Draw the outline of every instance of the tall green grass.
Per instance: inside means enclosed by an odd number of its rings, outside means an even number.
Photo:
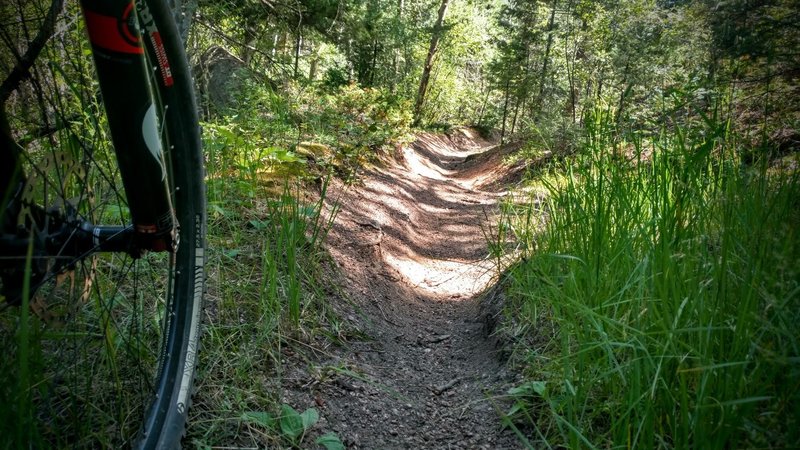
[[[337,212],[325,205],[330,177],[323,174],[306,172],[304,177],[316,176],[319,183],[304,183],[295,173],[307,171],[299,161],[283,161],[265,165],[257,149],[259,143],[220,133],[219,128],[211,126],[207,138],[209,218],[208,309],[195,398],[185,445],[202,448],[220,445],[291,447],[293,443],[276,428],[251,419],[253,415],[278,416],[284,405],[282,383],[286,353],[300,352],[309,346],[327,342],[328,330],[338,327],[338,318],[329,305],[324,285],[327,255],[321,246]]]
[[[520,322],[550,326],[527,328],[535,342],[548,339],[535,333],[555,329],[552,340],[526,352],[527,375],[532,380],[545,382],[545,388],[519,399],[541,442],[573,448],[786,448],[800,446],[800,267],[800,175],[797,170],[772,169],[766,160],[748,167],[737,159],[736,140],[726,121],[706,116],[701,124],[646,138],[634,136],[622,142],[612,129],[608,115],[599,113],[587,127],[587,135],[578,156],[566,170],[566,179],[549,177],[541,181],[550,189],[546,206],[535,213],[547,223],[531,240],[532,230],[522,226],[523,260],[510,270],[509,298]]]

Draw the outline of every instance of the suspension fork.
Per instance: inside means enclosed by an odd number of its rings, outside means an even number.
[[[151,84],[136,8],[132,0],[81,0],[82,9],[93,53],[112,138],[133,224],[126,227],[96,225],[84,220],[75,221],[76,217],[66,213],[64,226],[59,229],[42,230],[35,238],[35,246],[39,254],[80,257],[93,252],[126,252],[136,257],[147,251],[175,251],[178,243],[178,225],[172,206],[159,124],[159,113],[154,102],[156,91]],[[10,128],[4,109],[0,108],[0,231],[0,249],[5,256],[23,256],[28,244],[28,232],[18,229],[17,218],[25,176],[21,167],[22,151],[11,135]],[[150,38],[154,49],[151,59],[158,63],[161,83],[168,87],[172,81],[168,63],[158,54],[160,39],[145,5],[142,16]]]
[[[175,251],[178,241],[178,226],[171,200],[167,176],[168,167],[165,161],[159,125],[159,112],[154,99],[157,91],[151,84],[141,30],[137,18],[137,9],[132,0],[80,0],[91,45],[115,151],[126,194],[138,245],[144,250],[163,251]],[[169,69],[157,54],[150,57],[156,59],[162,80],[171,80]],[[144,4],[142,16],[149,36],[153,40],[153,31],[149,29],[147,8]]]

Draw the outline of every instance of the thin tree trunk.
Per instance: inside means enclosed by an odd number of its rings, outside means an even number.
[[[375,76],[377,69],[377,60],[379,52],[379,44],[377,39],[373,39],[373,47],[372,58],[370,66],[369,83],[370,86],[374,86],[375,82]]]
[[[55,27],[58,16],[64,8],[64,0],[54,0],[51,4],[38,32],[33,40],[29,42],[24,54],[20,55],[13,45],[9,47],[16,59],[16,63],[6,79],[0,85],[0,146],[3,150],[0,161],[0,189],[6,190],[14,186],[22,175],[20,169],[20,148],[18,143],[13,139],[10,126],[5,108],[5,103],[11,95],[19,86],[22,81],[29,76],[29,72],[47,42],[55,34]],[[50,127],[46,119],[46,109],[42,109],[44,118],[45,127]],[[4,33],[3,38],[7,37]],[[37,89],[41,101],[41,97]]]
[[[244,24],[244,28],[243,39],[241,47],[241,58],[245,65],[249,65],[251,61],[252,57],[254,53],[254,45],[256,38],[256,33],[253,28],[256,24],[249,22],[251,21],[246,20]]]
[[[59,14],[63,10],[64,4],[64,0],[53,0],[43,22],[34,39],[28,44],[24,55],[15,54],[16,59],[16,63],[7,77],[0,86],[0,106],[3,106],[8,98],[24,79],[29,76],[29,71],[35,62],[46,43],[55,34],[55,24]],[[17,53],[12,43],[8,43],[12,52]]]
[[[434,58],[438,49],[439,41],[441,37],[444,19],[449,0],[442,0],[438,13],[438,17],[433,29],[431,41],[420,81],[414,112],[414,125],[418,125],[421,119],[422,110],[429,81]]]
[[[318,49],[313,49],[313,45],[311,45],[312,49],[311,54],[311,58],[309,68],[309,81],[314,81],[316,77],[317,70],[319,61],[319,56]]]
[[[567,74],[568,78],[570,95],[569,99],[568,108],[568,112],[571,113],[573,124],[577,122],[576,111],[576,91],[574,71],[574,58],[570,64],[570,60],[566,42],[566,41],[565,42],[565,53]]]
[[[491,91],[492,90],[488,89],[487,88],[486,93],[484,100],[480,109],[479,116],[477,124],[480,126],[482,125],[482,120],[483,120],[486,107]]]
[[[302,43],[302,34],[301,23],[298,23],[296,39],[295,43],[294,56],[294,73],[293,78],[297,79],[299,74],[299,59]]]
[[[519,82],[519,87],[516,94],[516,103],[513,121],[512,122],[511,134],[513,135],[516,129],[516,126],[520,109],[522,110],[522,116],[524,117],[528,99],[529,99],[529,84],[526,76],[524,74]],[[522,69],[523,73],[525,73],[529,70],[531,53],[530,50],[530,42],[526,40],[524,49],[525,59]]]
[[[623,112],[625,105],[625,100],[633,86],[632,84],[628,84],[621,90],[615,122],[616,122],[618,126],[622,118]]]
[[[584,91],[583,99],[584,99],[581,103],[581,111],[579,123],[580,125],[584,125],[585,121],[587,108],[588,108],[590,103],[589,99],[591,99],[591,95],[593,88],[592,84],[592,80],[593,79],[589,78],[586,83]]]
[[[571,25],[568,33],[564,40],[564,47],[565,63],[569,84],[570,94],[567,107],[568,113],[572,115],[573,124],[577,123],[576,108],[576,95],[575,66],[578,50],[578,41],[576,37],[573,51],[570,59],[569,43],[569,39],[573,32],[573,28]],[[570,1],[567,7],[567,11],[566,13],[568,16],[572,14],[573,1]]]
[[[516,98],[511,128],[509,135],[513,136],[516,126],[518,115],[520,108],[520,104],[524,102],[520,99],[520,96],[517,96]]]
[[[628,73],[630,65],[630,58],[628,58],[623,72],[623,81],[621,86],[621,90],[615,119],[615,123],[618,125],[622,117],[622,113],[624,108],[625,103],[625,99],[632,86],[633,85],[628,83]]]
[[[510,76],[507,69],[506,76],[507,78],[505,86],[503,112],[502,119],[501,132],[500,143],[503,144],[505,135],[507,114],[509,95],[510,80]]]
[[[548,24],[548,35],[544,57],[540,81],[536,107],[540,109],[543,98],[545,85],[549,63],[550,56],[553,38],[554,20],[558,1],[554,0]]]
[[[352,43],[352,39],[347,39],[345,43],[345,56],[347,61],[351,61],[352,63],[346,65],[347,69],[347,77],[348,81],[353,80],[354,71],[354,57],[352,47],[353,47]]]
[[[198,7],[198,0],[174,0],[173,14],[181,39],[182,43],[186,46],[190,29],[194,15]]]
[[[399,47],[394,47],[392,51],[393,52],[392,65],[392,73],[390,83],[390,92],[394,94],[398,76],[398,61],[399,57],[400,49]],[[398,0],[398,6],[396,19],[398,24],[401,21],[404,7],[404,0]]]
[[[598,82],[598,86],[596,94],[596,98],[597,100],[601,99],[603,89],[604,85],[604,73],[601,73],[601,75]]]

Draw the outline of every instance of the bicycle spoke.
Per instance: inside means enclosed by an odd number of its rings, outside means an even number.
[[[186,64],[174,29],[163,29],[166,7],[157,0],[142,0],[150,3],[163,39],[176,84],[151,100],[159,110],[159,133],[164,141],[166,187],[145,183],[146,192],[167,192],[166,210],[183,226],[177,252],[145,253],[128,246],[143,238],[134,236],[131,215],[142,216],[142,203],[133,212],[121,179],[140,181],[118,166],[117,151],[109,140],[119,132],[108,127],[117,111],[104,112],[111,100],[105,89],[114,82],[102,81],[89,63],[85,30],[78,26],[81,8],[70,2],[57,27],[56,38],[51,39],[6,108],[14,138],[22,144],[20,161],[24,182],[24,198],[14,197],[13,220],[3,221],[3,235],[15,253],[1,256],[0,289],[16,304],[0,303],[0,339],[10,348],[0,364],[0,376],[18,377],[20,389],[9,397],[0,389],[0,400],[26,408],[16,419],[36,437],[37,447],[108,448],[173,445],[179,440],[185,419],[185,386],[180,383],[186,369],[185,357],[197,334],[196,309],[203,282],[200,262],[205,224],[199,132]],[[0,26],[0,50],[19,58],[18,42],[26,42],[42,21],[36,16],[37,0],[10,0],[22,20]],[[87,231],[95,224],[102,237],[105,252]],[[31,280],[31,298],[22,299],[22,284],[26,276]],[[26,259],[18,250],[33,246],[29,272],[25,272]],[[24,315],[27,329],[24,342],[15,330]],[[170,371],[163,379],[179,380],[171,385],[157,384],[161,370]],[[149,424],[145,434],[153,443],[138,443],[143,423]],[[19,304],[29,304],[29,313],[23,315]],[[57,65],[47,61],[47,57],[65,62]],[[177,270],[193,275],[175,277]],[[25,364],[26,371],[15,372]],[[0,448],[6,442],[0,435]]]

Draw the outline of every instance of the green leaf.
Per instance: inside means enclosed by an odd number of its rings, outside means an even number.
[[[316,424],[319,419],[319,415],[317,410],[313,408],[308,408],[310,409],[305,410],[301,415],[303,430],[307,431]]]
[[[546,386],[545,382],[541,381],[534,381],[530,383],[531,385],[531,389],[537,394],[541,396],[544,396],[546,391]]]
[[[506,417],[511,417],[518,413],[519,411],[523,410],[525,405],[521,402],[515,402],[514,404],[505,414]]]
[[[328,433],[321,436],[316,440],[316,444],[324,446],[326,450],[345,450],[345,447],[338,437],[335,433]]]
[[[241,253],[241,249],[227,249],[223,251],[224,255],[229,258],[235,258]]]
[[[281,407],[281,413],[280,424],[281,432],[292,440],[296,440],[304,431],[304,426],[302,417],[295,409],[288,405],[284,404]]]
[[[263,220],[259,220],[253,219],[248,222],[251,227],[256,230],[261,231],[269,228],[270,224],[270,223],[269,219]]]
[[[209,203],[208,205],[208,209],[214,213],[224,216],[228,216],[228,211],[217,203]]]
[[[268,412],[247,411],[242,416],[243,420],[255,423],[264,427],[269,428],[274,428],[275,424],[275,419]]]
[[[537,394],[540,396],[544,396],[546,391],[546,386],[545,382],[541,381],[531,381],[510,389],[508,392],[509,395],[520,396],[530,395]]]
[[[312,205],[308,205],[301,208],[302,215],[306,217],[311,218],[315,217],[317,213],[317,209],[316,207]]]
[[[278,150],[273,153],[273,157],[282,162],[297,162],[301,160],[293,152],[284,150]]]

